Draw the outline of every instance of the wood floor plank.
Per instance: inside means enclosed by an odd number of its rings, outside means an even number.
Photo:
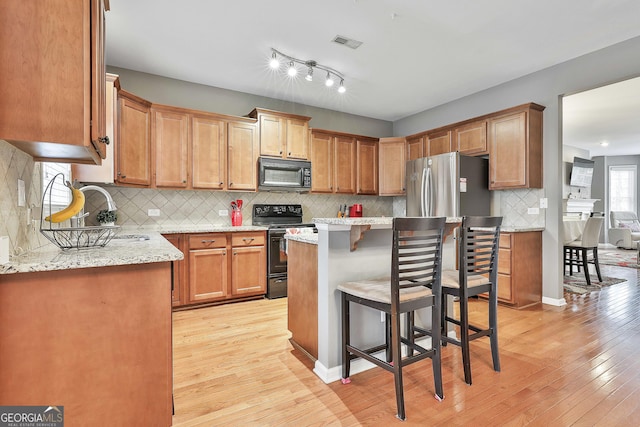
[[[565,294],[567,305],[563,307],[541,305],[519,310],[499,307],[499,336],[502,373],[493,372],[488,340],[473,341],[471,351],[473,386],[464,383],[460,349],[451,345],[442,349],[444,401],[435,400],[430,359],[411,365],[404,370],[407,426],[493,425],[520,426],[564,425],[587,426],[633,426],[640,415],[640,270],[602,265],[604,275],[628,280],[585,295]],[[312,372],[313,362],[290,344],[286,316],[286,299],[258,300],[174,313],[174,383],[175,415],[172,423],[177,426],[356,426],[401,425],[396,418],[393,376],[378,367],[353,376],[351,385],[325,384]],[[471,301],[471,321],[483,324],[486,318],[486,300]]]

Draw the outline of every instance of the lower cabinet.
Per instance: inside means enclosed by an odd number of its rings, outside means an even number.
[[[529,231],[531,232],[501,233],[498,260],[498,302],[518,308],[541,303],[542,293],[542,233],[538,231]]]
[[[185,260],[174,264],[174,276],[173,307],[180,307],[260,296],[266,294],[266,251],[264,230],[243,232],[180,234],[164,236],[185,254]]]

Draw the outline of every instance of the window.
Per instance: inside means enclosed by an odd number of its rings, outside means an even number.
[[[70,181],[70,164],[43,162],[41,166],[43,201],[43,208],[47,216],[49,213],[49,206],[53,207],[52,211],[56,211],[58,207],[65,207],[71,202],[71,191],[64,185],[65,181]],[[47,188],[53,178],[57,177],[48,191]],[[63,177],[55,176],[58,174],[63,174]]]
[[[627,211],[636,212],[637,208],[636,191],[636,165],[624,165],[620,166],[609,166],[609,211]]]

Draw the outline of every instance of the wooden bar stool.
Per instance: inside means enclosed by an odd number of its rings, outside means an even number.
[[[449,343],[460,346],[462,351],[465,382],[472,385],[469,348],[470,341],[483,337],[488,336],[490,340],[494,371],[500,372],[500,364],[498,348],[497,321],[497,277],[499,240],[502,217],[478,217],[468,216],[463,218],[458,239],[458,270],[443,270],[442,275],[442,328],[441,337],[443,346]],[[480,327],[469,323],[468,304],[468,298],[480,295],[485,293],[488,297],[488,327]],[[459,301],[459,319],[454,318],[447,313],[446,295],[450,295]],[[448,336],[446,332],[449,322],[460,327],[460,339]],[[418,336],[430,333],[412,324],[412,335]]]
[[[441,282],[441,259],[443,234],[446,218],[393,218],[393,231],[391,273],[391,277],[342,283],[337,287],[342,293],[342,383],[349,383],[350,365],[351,360],[360,357],[373,363],[394,374],[398,419],[405,420],[405,414],[402,372],[403,367],[426,358],[432,359],[436,399],[443,399],[440,353]],[[350,303],[356,303],[382,311],[386,314],[387,324],[387,331],[384,344],[361,350],[350,343]],[[409,313],[425,307],[431,307],[433,335],[431,348],[427,349],[401,335],[400,318],[402,313]],[[401,349],[402,343],[409,348],[408,356],[403,359]],[[386,360],[376,357],[375,353],[385,350]]]

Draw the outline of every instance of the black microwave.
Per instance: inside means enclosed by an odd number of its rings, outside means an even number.
[[[265,191],[282,191],[305,192],[311,190],[311,162],[305,161],[260,157],[258,162],[259,170],[259,177],[258,189]]]

